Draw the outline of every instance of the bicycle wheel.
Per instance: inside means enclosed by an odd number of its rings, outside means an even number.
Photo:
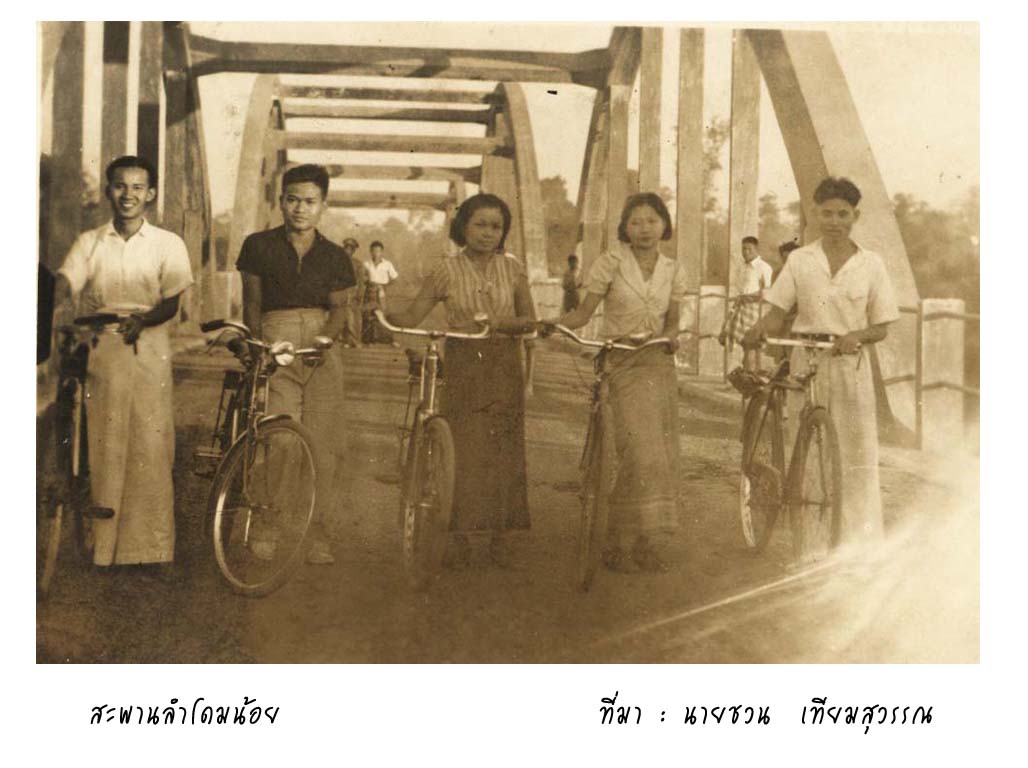
[[[743,536],[748,547],[759,550],[765,547],[770,537],[781,506],[784,471],[784,453],[781,405],[778,398],[773,398],[768,391],[760,391],[750,399],[744,419],[742,461],[739,490],[739,507]]]
[[[40,599],[47,599],[56,569],[60,546],[63,518],[65,505],[62,501],[52,502],[44,502],[38,511],[37,528],[37,565],[41,563],[41,570],[37,583],[37,594]]]
[[[303,562],[311,544],[310,532],[315,516],[316,456],[309,430],[291,419],[280,419],[258,426],[255,436],[244,434],[232,447],[216,471],[209,499],[212,541],[216,563],[227,584],[237,593],[254,597],[267,595],[284,584]]]
[[[606,476],[610,469],[604,459],[600,421],[598,415],[590,425],[585,452],[585,471],[582,485],[580,522],[579,527],[575,582],[578,589],[584,592],[589,590],[598,566],[607,531],[609,477]]]
[[[451,517],[455,476],[455,452],[450,427],[443,419],[436,417],[430,419],[413,434],[408,450],[407,479],[403,491],[403,559],[409,582],[414,589],[422,589],[440,568],[444,554]]]
[[[836,430],[826,408],[818,407],[809,412],[802,421],[790,475],[788,502],[795,557],[802,561],[815,561],[821,559],[838,544],[841,523],[842,483],[841,455]]]

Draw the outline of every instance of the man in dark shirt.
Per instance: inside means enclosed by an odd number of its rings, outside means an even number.
[[[349,256],[356,278],[356,286],[348,291],[346,315],[342,339],[344,346],[362,347],[362,310],[365,287],[368,283],[365,265],[356,256],[359,246],[358,240],[347,237],[342,244],[343,251]]]
[[[244,323],[267,342],[290,341],[298,348],[312,346],[316,335],[336,339],[343,330],[348,289],[357,285],[351,261],[344,251],[315,229],[327,207],[328,175],[323,166],[301,165],[286,171],[283,177],[280,204],[284,222],[283,226],[250,235],[244,242],[236,266],[242,274]],[[289,414],[311,430],[319,455],[317,496],[320,522],[326,520],[336,504],[337,473],[345,448],[342,365],[338,347],[325,353],[322,364],[313,368],[298,363],[281,368],[270,378],[268,414]],[[318,530],[307,562],[330,565],[334,560],[322,531]],[[251,545],[256,557],[274,558],[274,536],[261,537],[257,531]]]

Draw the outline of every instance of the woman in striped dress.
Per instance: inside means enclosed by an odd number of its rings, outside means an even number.
[[[470,555],[467,531],[491,531],[489,551],[492,560],[503,568],[511,566],[511,554],[504,530],[529,528],[525,458],[524,387],[517,340],[513,335],[533,330],[535,318],[526,271],[517,258],[503,249],[512,222],[507,203],[492,194],[479,194],[467,199],[459,208],[450,227],[450,237],[462,250],[441,262],[423,284],[416,298],[405,311],[390,314],[391,323],[408,327],[418,326],[439,301],[445,305],[450,330],[477,331],[476,314],[485,314],[495,335],[483,340],[446,340],[444,351],[446,374],[442,408],[453,433],[456,455],[456,478],[451,529],[456,533],[446,561],[453,565],[467,565]]]

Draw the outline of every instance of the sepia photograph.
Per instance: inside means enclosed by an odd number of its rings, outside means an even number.
[[[976,22],[271,22],[45,21],[36,23],[38,172],[35,663],[39,664],[978,664],[981,660],[979,498],[980,417],[979,26]],[[601,701],[615,720],[617,685]]]

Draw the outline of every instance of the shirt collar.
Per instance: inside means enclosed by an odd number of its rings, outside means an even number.
[[[662,285],[665,279],[668,265],[674,265],[673,261],[658,249],[657,258],[652,276],[649,282],[644,280],[640,269],[629,244],[618,241],[620,247],[614,250],[614,254],[617,260],[622,263],[620,271],[628,284],[641,296],[645,296]]]
[[[832,277],[828,258],[823,248],[822,239],[819,238],[814,244],[817,257],[817,262],[824,272],[833,279],[837,278],[846,271],[862,262],[865,254],[865,249],[856,241],[851,239],[856,248],[855,252],[841,267]]]
[[[139,236],[146,238],[152,228],[152,227],[144,217],[142,224],[139,230],[135,233],[129,239]],[[105,238],[112,235],[120,238],[121,236],[117,231],[114,224],[114,219],[110,219],[106,224],[103,234]]]
[[[284,224],[276,228],[277,233],[282,242],[289,245],[288,233]],[[326,239],[316,227],[313,243],[310,250],[320,246]]]

